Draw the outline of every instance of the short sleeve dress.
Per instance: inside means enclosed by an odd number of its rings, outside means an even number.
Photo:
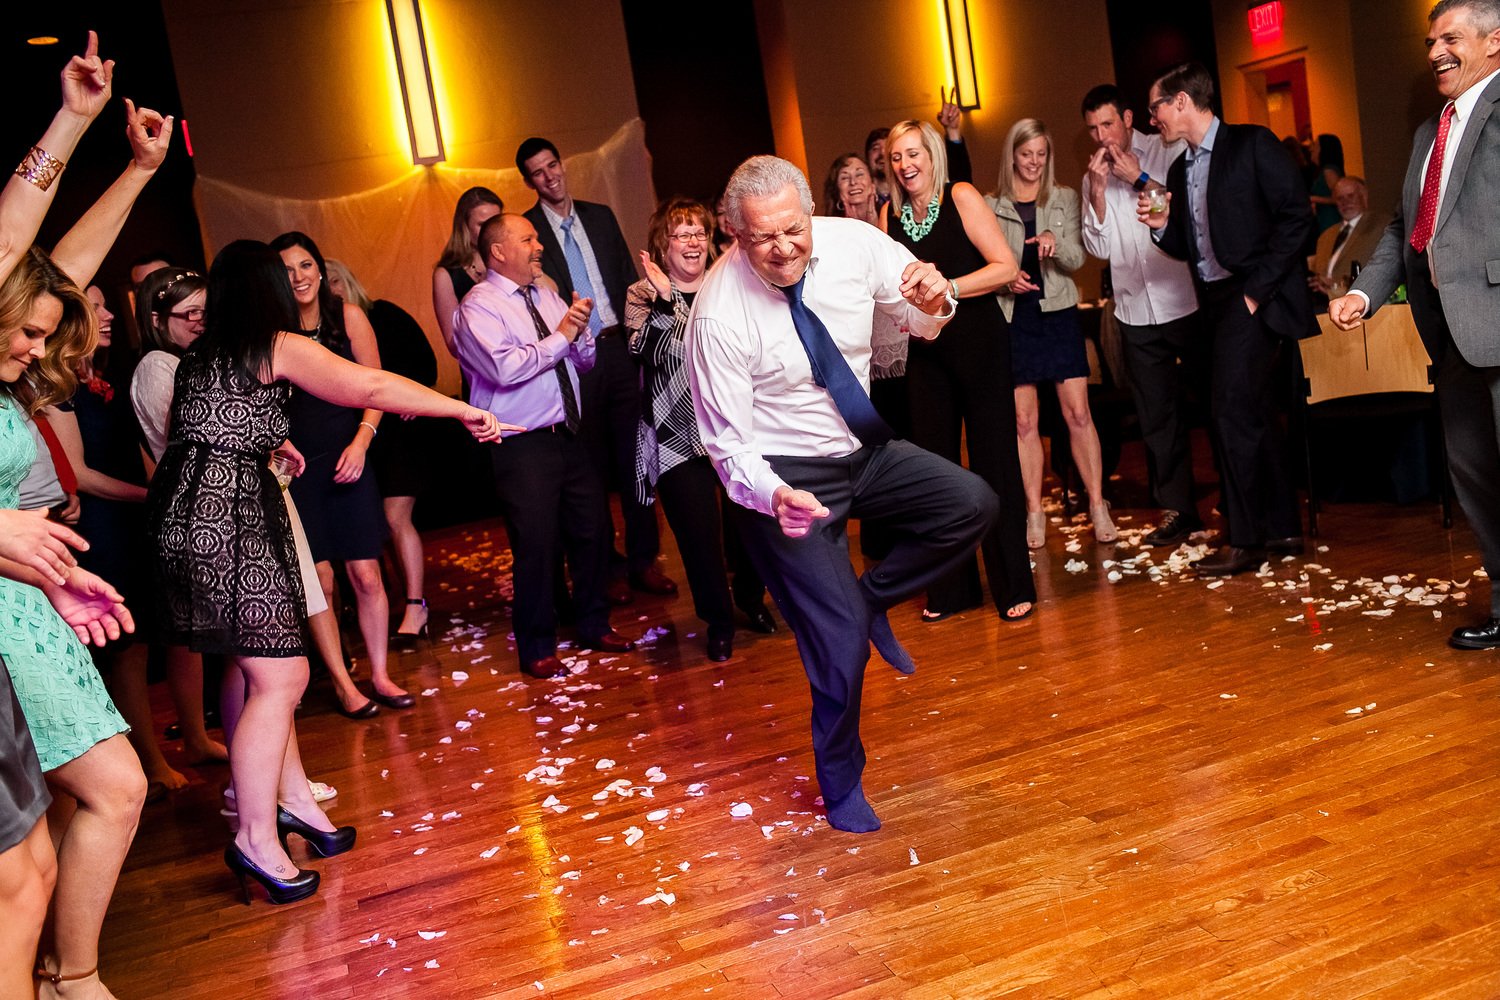
[[[277,658],[301,657],[307,650],[304,590],[291,528],[279,484],[269,468],[269,453],[288,437],[285,406],[292,387],[283,382],[265,384],[215,354],[197,348],[185,355],[177,371],[172,407],[171,437],[147,494],[148,535],[156,548],[157,617],[163,642],[207,653]]]
[[[77,758],[102,740],[129,730],[110,698],[86,649],[39,589],[7,578],[0,578],[0,654],[8,668],[14,691],[31,733],[41,770],[50,771]],[[35,446],[22,414],[8,395],[0,394],[0,507],[16,509],[19,486],[35,456]],[[0,747],[0,759],[7,770],[12,766],[10,747]]]

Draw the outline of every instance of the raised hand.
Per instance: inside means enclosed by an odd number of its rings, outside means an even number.
[[[37,570],[46,579],[56,584],[63,584],[77,562],[69,547],[85,551],[89,546],[83,538],[65,526],[47,519],[45,510],[24,511],[0,509],[0,556]]]
[[[814,521],[829,517],[831,513],[811,492],[783,486],[778,488],[773,498],[772,510],[784,534],[789,537],[804,537],[809,531]]]
[[[593,300],[589,298],[582,298],[575,290],[572,296],[573,300],[569,309],[559,326],[557,332],[562,333],[571,343],[588,325],[588,320],[593,308]]]
[[[138,169],[154,173],[166,157],[173,129],[173,117],[164,117],[155,111],[147,108],[138,109],[130,99],[126,97],[125,102],[127,117],[127,134],[132,150],[133,162]]]
[[[671,300],[672,292],[670,280],[664,271],[657,265],[648,252],[643,250],[639,254],[641,265],[646,278],[657,292],[658,297],[664,300]]]
[[[134,630],[133,618],[123,602],[123,597],[111,586],[96,575],[83,569],[75,568],[69,574],[66,583],[46,585],[42,590],[61,618],[72,628],[83,643],[100,646]]]
[[[1139,159],[1132,150],[1115,143],[1110,143],[1107,148],[1113,171],[1115,175],[1125,182],[1133,184],[1139,177],[1142,171],[1140,165]]]
[[[935,315],[943,306],[949,285],[948,280],[930,263],[917,261],[907,265],[903,272],[900,288],[901,295],[913,305],[930,315]]]
[[[1162,194],[1166,202],[1166,210],[1158,213],[1152,213],[1151,208],[1151,196],[1153,192],[1147,191],[1140,194],[1137,201],[1137,219],[1152,229],[1161,229],[1166,227],[1170,212],[1172,196],[1170,192],[1164,190]]]
[[[90,121],[98,115],[109,101],[112,91],[113,60],[100,60],[98,56],[98,38],[95,32],[89,30],[87,47],[83,54],[71,58],[61,73],[63,109]]]
[[[961,136],[960,129],[961,110],[953,98],[956,94],[956,86],[953,94],[946,93],[945,85],[940,85],[940,108],[937,118],[939,123],[944,129],[949,139],[957,142]]]

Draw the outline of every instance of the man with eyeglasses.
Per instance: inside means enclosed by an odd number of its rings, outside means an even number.
[[[817,775],[830,825],[849,832],[870,832],[881,826],[861,787],[865,755],[858,731],[863,677],[872,642],[891,665],[908,674],[915,667],[890,630],[885,609],[925,589],[970,554],[999,511],[996,495],[980,477],[905,441],[895,440],[869,400],[872,318],[878,308],[916,336],[931,340],[953,314],[957,302],[948,279],[875,228],[855,219],[812,217],[812,196],[805,176],[791,162],[760,155],[741,164],[729,181],[724,201],[736,242],[709,273],[694,303],[687,335],[690,380],[701,439],[732,500],[748,552],[795,635],[812,691],[812,733]],[[849,561],[846,525],[849,517],[882,519],[896,539],[887,557],[857,578]]]
[[[1191,265],[1205,328],[1211,333],[1210,362],[1211,421],[1216,440],[1221,478],[1220,508],[1227,518],[1224,540],[1216,552],[1195,564],[1200,576],[1227,576],[1258,568],[1269,553],[1301,553],[1303,542],[1297,495],[1286,470],[1272,380],[1282,340],[1312,336],[1318,333],[1306,280],[1303,250],[1313,224],[1306,187],[1297,166],[1271,131],[1259,125],[1224,124],[1213,110],[1215,86],[1205,67],[1188,62],[1171,69],[1152,84],[1148,106],[1165,142],[1185,138],[1188,149],[1168,168],[1166,210],[1153,212],[1148,193],[1140,195],[1137,212],[1162,250]]]
[[[542,268],[567,302],[574,291],[595,303],[589,323],[597,344],[596,366],[581,377],[581,405],[586,416],[580,434],[598,474],[608,490],[618,493],[624,524],[625,555],[622,561],[612,545],[611,602],[629,604],[632,589],[659,596],[675,596],[678,587],[655,566],[660,544],[655,508],[641,504],[634,491],[635,439],[641,404],[639,370],[628,354],[623,319],[627,288],[638,279],[635,262],[610,207],[571,198],[566,170],[555,146],[546,138],[532,137],[520,144],[514,159],[525,183],[538,194],[538,202],[523,214],[537,230],[543,249]]]

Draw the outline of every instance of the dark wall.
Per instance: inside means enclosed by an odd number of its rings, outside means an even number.
[[[1122,90],[1136,115],[1135,127],[1152,132],[1146,112],[1146,99],[1150,86],[1160,73],[1174,64],[1196,60],[1206,66],[1218,86],[1218,71],[1212,6],[1207,0],[1162,0],[1149,4],[1126,0],[1107,0],[1106,5],[1117,84]]]
[[[710,7],[681,0],[621,0],[639,110],[645,125],[647,147],[653,156],[653,183],[660,198],[682,193],[708,202],[715,198],[736,166],[749,156],[775,150],[752,0],[721,0]]]
[[[96,281],[108,294],[112,307],[124,308],[130,261],[147,252],[166,251],[174,262],[199,268],[203,264],[200,230],[192,199],[194,172],[182,138],[180,99],[159,3],[83,2],[27,4],[6,12],[7,35],[0,43],[0,87],[12,97],[13,124],[0,144],[0,160],[7,174],[44,132],[60,105],[60,72],[71,56],[83,52],[89,28],[99,32],[101,58],[114,59],[113,98],[86,134],[57,182],[57,196],[37,240],[43,247],[51,247],[124,170],[131,156],[125,133],[124,98],[179,119],[168,158],[141,195],[119,239],[106,258]],[[31,46],[24,39],[45,34],[61,39],[56,45]]]

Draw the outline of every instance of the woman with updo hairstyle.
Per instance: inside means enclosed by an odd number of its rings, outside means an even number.
[[[131,401],[146,441],[146,448],[153,466],[158,461],[167,444],[174,377],[181,357],[203,333],[207,288],[207,281],[194,271],[169,266],[152,271],[143,281],[136,296],[136,318],[143,354],[135,369],[130,384]]]
[[[451,355],[457,357],[452,320],[454,314],[463,298],[486,274],[487,266],[478,244],[478,232],[485,222],[504,211],[503,201],[489,188],[478,186],[467,189],[460,197],[453,215],[451,235],[433,272],[433,306],[445,346]]]
[[[627,289],[624,324],[629,332],[628,350],[642,367],[644,378],[643,407],[637,430],[636,496],[643,506],[658,497],[682,555],[697,616],[707,624],[707,657],[717,663],[732,656],[735,604],[746,613],[755,631],[772,632],[775,624],[764,604],[764,586],[744,555],[731,527],[730,550],[734,570],[733,603],[725,568],[723,490],[699,435],[685,365],[684,331],[692,304],[713,258],[714,217],[705,204],[678,196],[660,204],[648,223],[649,250],[638,255],[645,277]]]

